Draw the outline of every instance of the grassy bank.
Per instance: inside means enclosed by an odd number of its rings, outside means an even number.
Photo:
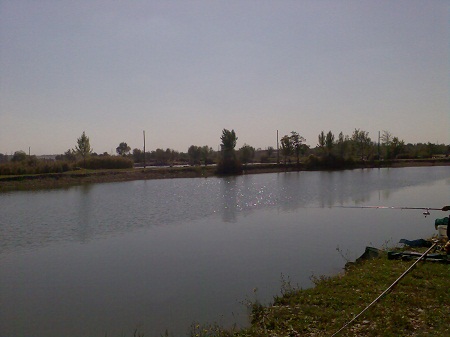
[[[82,169],[71,171],[56,173],[27,174],[15,175],[0,175],[0,192],[19,190],[30,190],[56,188],[62,188],[84,184],[97,183],[129,181],[135,180],[158,179],[187,178],[216,176],[216,166],[187,166],[185,167],[149,167],[145,169],[136,169],[132,168],[124,169],[106,169],[88,170]],[[354,163],[349,166],[338,167],[332,169],[347,169],[366,168],[389,167],[435,166],[446,166],[450,165],[450,159],[447,158],[443,159],[415,160],[403,160],[376,162],[366,162]],[[243,174],[249,174],[316,170],[328,170],[331,168],[318,162],[316,165],[310,163],[300,164],[299,168],[296,164],[250,164],[243,167]]]
[[[240,330],[225,330],[215,326],[193,326],[191,336],[199,337],[214,336],[231,337],[282,336],[331,336],[359,313],[386,289],[407,269],[412,265],[413,261],[388,260],[386,251],[378,258],[353,265],[344,273],[331,277],[314,278],[315,287],[303,290],[292,287],[289,283],[283,284],[281,296],[274,298],[273,304],[267,305],[252,302],[251,327]],[[420,261],[414,269],[402,279],[396,287],[367,311],[357,320],[342,331],[338,336],[450,336],[450,265],[424,261]]]
[[[155,179],[186,178],[213,176],[214,172],[213,167],[183,167],[181,168],[157,168],[135,169],[88,170],[81,169],[81,170],[58,173],[27,175],[5,176],[0,176],[0,192],[19,190],[29,190],[59,188],[64,188],[78,185],[95,183],[118,182],[138,180]]]

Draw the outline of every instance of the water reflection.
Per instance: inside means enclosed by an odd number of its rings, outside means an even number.
[[[275,208],[281,212],[292,212],[299,208],[314,207],[329,207],[348,204],[358,205],[364,204],[375,195],[386,202],[394,190],[422,184],[432,181],[449,177],[449,167],[431,167],[426,168],[371,169],[331,172],[298,172],[254,175],[220,178],[141,181],[93,185],[85,185],[64,190],[0,194],[0,203],[2,207],[0,218],[0,254],[12,250],[44,246],[57,241],[78,241],[84,243],[96,238],[102,238],[153,226],[181,225],[186,222],[220,215],[223,221],[229,223],[236,223],[240,215],[248,215],[257,210]]]
[[[76,217],[77,225],[75,230],[75,234],[78,238],[80,242],[84,243],[88,241],[92,237],[94,232],[91,224],[91,220],[93,217],[93,213],[92,208],[95,207],[95,203],[93,202],[92,197],[90,192],[94,185],[83,185],[78,188],[79,192],[76,207],[78,216]]]
[[[241,191],[238,191],[237,184],[237,177],[230,177],[221,181],[222,193],[223,201],[222,218],[224,222],[231,223],[236,223],[236,215],[238,207],[238,193],[241,193]]]

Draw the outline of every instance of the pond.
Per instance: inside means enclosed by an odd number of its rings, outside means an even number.
[[[132,336],[136,328],[147,336],[159,336],[167,331],[172,336],[186,336],[193,322],[243,326],[248,325],[248,313],[245,303],[256,299],[268,304],[280,291],[283,280],[304,288],[312,285],[311,276],[330,275],[340,272],[348,259],[355,259],[369,246],[380,247],[394,245],[401,238],[411,239],[426,238],[436,233],[433,220],[449,215],[437,210],[425,218],[420,210],[365,209],[335,207],[377,205],[439,208],[450,203],[450,167],[422,167],[414,168],[347,170],[335,172],[299,172],[250,175],[234,177],[135,181],[131,182],[85,185],[66,189],[26,192],[0,193],[0,336]]]

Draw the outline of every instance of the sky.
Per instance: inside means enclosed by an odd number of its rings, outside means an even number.
[[[378,141],[378,132],[388,131],[406,143],[450,143],[450,26],[450,1],[381,0],[365,1],[288,0],[166,1],[42,0],[0,0],[0,153],[9,154],[19,150],[38,155],[63,153],[74,146],[84,130],[95,153],[114,153],[119,143],[125,142],[132,148],[143,148],[143,130],[146,135],[146,149],[169,148],[186,153],[190,145],[218,147],[223,129],[234,129],[238,137],[237,148],[247,144],[257,148],[276,147],[277,138],[296,130],[309,146],[316,147],[320,132],[349,135],[356,129],[367,131],[373,141]]]

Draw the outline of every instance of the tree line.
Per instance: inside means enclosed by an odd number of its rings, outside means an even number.
[[[270,146],[265,149],[257,149],[247,144],[236,150],[236,143],[238,138],[234,130],[223,129],[220,148],[216,151],[208,145],[190,145],[186,152],[158,148],[154,150],[145,152],[138,148],[131,149],[126,142],[121,142],[116,148],[116,155],[111,155],[107,153],[99,154],[95,153],[85,132],[77,139],[75,147],[55,157],[55,160],[44,160],[28,155],[23,151],[16,151],[11,157],[0,153],[0,175],[13,174],[63,172],[82,168],[93,169],[130,168],[134,166],[141,166],[208,165],[217,164],[217,173],[238,173],[249,163],[275,163],[287,165],[294,165],[312,168],[323,167],[338,168],[352,166],[355,162],[376,161],[386,161],[398,159],[411,159],[441,157],[447,157],[450,153],[450,145],[426,143],[408,144],[393,135],[388,131],[383,131],[375,142],[370,138],[368,132],[360,129],[355,129],[351,135],[344,135],[341,131],[337,136],[331,131],[319,133],[316,147],[311,147],[305,144],[306,139],[295,131],[281,137],[276,148]]]

